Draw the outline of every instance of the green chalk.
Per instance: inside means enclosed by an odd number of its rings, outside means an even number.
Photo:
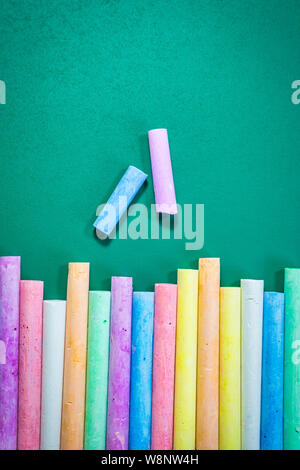
[[[300,269],[285,269],[285,346],[284,381],[284,450],[300,450]]]
[[[106,432],[107,398],[108,376],[109,342],[110,308],[110,292],[104,291],[90,291],[89,296],[88,338],[87,365],[86,404],[85,423],[85,449],[90,450],[105,450]]]

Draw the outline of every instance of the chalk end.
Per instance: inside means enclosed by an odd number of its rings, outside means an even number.
[[[133,171],[137,174],[141,176],[143,178],[143,182],[148,178],[148,174],[144,173],[143,171],[136,167],[132,165],[129,165],[127,172],[128,171],[130,170]]]
[[[176,215],[178,211],[177,210],[177,204],[156,204],[156,212],[159,213],[164,213],[172,215]]]
[[[165,128],[154,128],[156,129],[152,129],[148,131],[148,136],[154,135],[156,134],[160,134],[167,133],[167,129]]]

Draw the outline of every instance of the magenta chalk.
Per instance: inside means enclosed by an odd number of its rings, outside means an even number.
[[[167,129],[153,129],[148,132],[149,143],[151,160],[154,189],[155,196],[156,210],[158,212],[173,214],[177,214],[177,208],[174,184],[169,146]]]
[[[129,424],[130,373],[131,357],[131,332],[132,310],[132,278],[128,277],[112,277],[111,290],[111,309],[110,332],[109,369],[108,394],[107,423],[107,433],[106,450],[128,450]]]
[[[0,450],[15,450],[17,447],[17,422],[18,400],[18,363],[19,341],[19,294],[20,272],[20,257],[0,257]]]

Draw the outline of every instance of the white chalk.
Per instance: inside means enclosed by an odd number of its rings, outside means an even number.
[[[43,350],[42,373],[42,394],[41,417],[41,450],[59,450],[60,446],[61,415],[62,403],[63,368],[64,360],[65,321],[66,315],[66,301],[50,300],[52,301],[44,301],[43,318]]]

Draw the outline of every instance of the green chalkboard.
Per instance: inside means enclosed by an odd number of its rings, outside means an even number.
[[[22,255],[22,278],[44,280],[46,298],[65,298],[68,261],[87,261],[91,262],[91,289],[109,289],[111,275],[133,275],[135,290],[152,290],[154,282],[176,282],[176,268],[195,268],[199,257],[220,257],[222,264],[222,284],[237,286],[241,277],[265,279],[266,290],[283,290],[282,268],[300,266],[300,201],[299,194],[300,146],[300,107],[291,102],[291,83],[300,77],[299,31],[300,5],[299,0],[119,0],[54,0],[50,2],[5,0],[0,6],[0,78],[6,85],[6,104],[0,104],[0,255]],[[205,204],[205,242],[202,250],[185,251],[185,240],[113,240],[103,243],[96,237],[92,226],[97,206],[105,201],[129,163],[151,174],[147,130],[162,126],[168,129],[178,203]],[[134,201],[150,205],[154,202],[152,177]]]

